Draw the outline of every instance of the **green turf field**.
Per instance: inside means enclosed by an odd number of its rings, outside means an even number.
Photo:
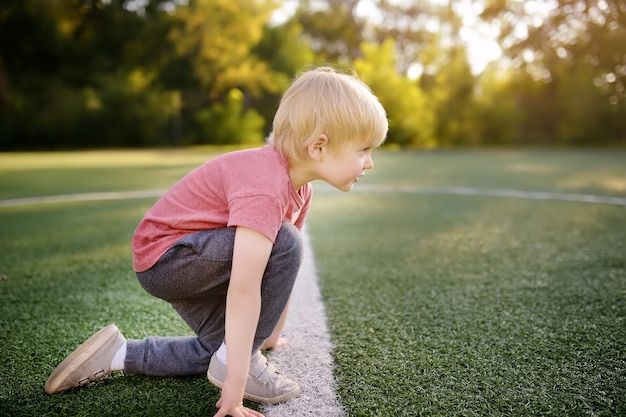
[[[375,168],[348,195],[318,185],[309,224],[332,335],[340,400],[349,416],[626,416],[626,207],[617,205],[419,192],[376,191],[372,186],[461,187],[534,191],[626,197],[626,151],[474,151],[394,153],[382,151],[374,154]],[[211,416],[219,393],[204,378],[152,379],[138,376],[109,378],[93,387],[50,397],[43,393],[43,383],[56,364],[87,337],[107,323],[116,322],[127,337],[138,338],[153,334],[191,334],[169,306],[145,293],[136,282],[130,264],[130,240],[134,227],[156,198],[56,203],[0,207],[0,367],[0,416],[89,416],[94,415]],[[92,192],[164,189],[216,152],[198,151],[123,151],[45,154],[0,154],[0,199]]]

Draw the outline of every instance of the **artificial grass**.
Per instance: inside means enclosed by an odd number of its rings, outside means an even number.
[[[61,360],[88,337],[104,325],[115,322],[128,338],[142,338],[149,335],[184,335],[192,333],[169,305],[147,294],[139,285],[130,266],[130,238],[136,224],[150,204],[150,200],[127,200],[102,203],[98,202],[3,208],[2,216],[1,271],[7,278],[0,283],[0,321],[4,336],[0,340],[2,379],[0,386],[0,416],[81,416],[104,415],[114,416],[147,415],[156,416],[211,415],[220,393],[203,377],[158,379],[118,374],[88,388],[71,390],[66,393],[50,396],[43,393],[43,385],[48,375]]]
[[[374,169],[366,173],[363,183],[371,184],[425,186],[495,188],[535,191],[605,195],[626,197],[626,150],[540,150],[502,149],[500,150],[404,152],[374,152]]]
[[[182,150],[170,149],[135,151],[119,151],[115,150],[79,152],[37,153],[0,153],[0,199],[9,199],[78,193],[87,193],[113,191],[158,190],[167,188],[190,171],[205,161],[223,152],[220,148]]]
[[[309,224],[331,330],[336,347],[334,353],[340,398],[349,416],[610,416],[626,415],[626,214],[623,207],[563,202],[418,194],[360,193],[345,195],[318,192]],[[472,181],[475,171],[463,175],[464,169],[440,154],[436,157],[447,162],[438,168],[444,175],[465,177],[466,185],[481,187],[486,181]],[[586,167],[595,173],[587,176],[608,183],[595,175],[598,169],[624,175],[624,167],[600,164],[591,157],[593,168],[579,163],[574,175],[584,179]],[[428,182],[415,163],[394,168],[407,174],[394,176],[395,181],[410,183]],[[530,180],[526,177],[507,182],[506,171],[492,181],[502,187],[513,188]],[[455,154],[451,158],[472,167],[471,157]],[[553,165],[554,175],[565,183],[568,178]],[[542,190],[557,188],[551,182],[544,182]],[[396,158],[411,163],[411,157],[404,153]],[[393,171],[391,161],[383,156],[383,162]],[[589,192],[590,180],[583,183]]]
[[[0,341],[0,416],[181,416],[212,416],[220,393],[203,377],[158,379],[118,373],[86,388],[50,396],[43,392],[44,381],[59,362],[88,337],[104,325],[115,322],[127,338],[140,338],[152,335],[191,335],[191,331],[168,304],[149,295],[138,284],[131,267],[131,236],[138,222],[156,199],[41,204],[0,208],[0,307],[0,324],[3,332]],[[0,166],[0,196],[8,198],[76,192],[165,189],[200,163],[216,155],[215,150],[183,152],[163,151],[129,152],[117,151],[51,154],[4,154],[0,159],[8,163]],[[258,405],[249,402],[250,407],[258,409]]]
[[[623,207],[595,204],[419,194],[338,193],[317,191],[309,224],[334,343],[340,399],[349,416],[626,415],[626,322],[626,214]],[[125,375],[109,378],[91,387],[49,397],[42,392],[45,379],[60,360],[101,326],[115,321],[127,337],[190,334],[190,330],[167,304],[149,295],[138,285],[130,266],[130,239],[135,226],[155,199],[127,200],[0,207],[0,273],[7,277],[0,281],[0,416],[55,416],[126,415],[175,416],[212,415],[219,392],[203,378],[159,379]],[[361,183],[492,187],[626,196],[624,152],[522,152],[375,153],[375,168]],[[39,155],[37,164],[0,164],[0,197],[7,198],[75,192],[164,189],[213,153],[192,152],[174,157],[168,153],[121,152],[114,158],[106,151],[102,159],[76,152],[57,162],[54,154]]]

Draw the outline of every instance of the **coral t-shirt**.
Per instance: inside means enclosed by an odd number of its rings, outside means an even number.
[[[312,198],[312,186],[308,183],[296,191],[291,181],[288,161],[270,145],[260,148],[237,151],[222,155],[201,165],[183,178],[164,194],[146,214],[138,226],[133,237],[133,266],[135,271],[142,272],[152,267],[158,260],[176,241],[193,232],[218,228],[243,226],[261,232],[274,242],[283,221],[289,222],[302,229]]]

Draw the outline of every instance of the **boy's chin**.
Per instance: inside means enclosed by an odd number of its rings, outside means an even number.
[[[349,183],[351,184],[347,184],[340,186],[335,186],[336,189],[343,192],[347,192],[351,191],[354,185],[354,183]]]

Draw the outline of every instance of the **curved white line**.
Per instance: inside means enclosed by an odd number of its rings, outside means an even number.
[[[466,187],[444,187],[412,186],[366,185],[363,185],[353,188],[353,191],[364,192],[385,192],[408,193],[460,195],[501,197],[540,200],[569,201],[602,204],[606,204],[626,206],[626,197],[616,197],[592,195],[568,193],[533,191],[526,191],[507,189],[486,189]]]
[[[321,295],[308,233],[304,230],[303,236],[305,247],[303,263],[293,291],[289,315],[283,334],[289,341],[287,346],[272,352],[271,359],[287,374],[299,382],[302,390],[301,396],[283,404],[265,406],[266,417],[316,416],[320,415],[338,417],[345,416],[345,412],[338,403],[333,374],[333,362],[331,353],[333,346],[327,324],[326,315]],[[358,192],[410,193],[482,196],[502,197],[541,200],[568,201],[626,206],[626,198],[591,195],[499,189],[484,189],[465,187],[437,187],[368,185],[362,184],[352,190]],[[35,204],[80,201],[110,200],[159,197],[166,191],[162,190],[87,193],[0,200],[0,207],[5,207]],[[326,187],[316,188],[323,191]]]
[[[159,197],[166,191],[164,190],[147,190],[144,191],[110,192],[84,193],[47,196],[1,200],[0,201],[0,207],[27,205],[45,203],[84,201],[111,200],[140,198]]]
[[[353,188],[352,192],[368,192],[438,194],[480,196],[502,197],[526,199],[541,200],[566,201],[626,206],[626,197],[614,197],[583,194],[517,190],[509,189],[486,189],[466,187],[444,187],[389,185],[367,185],[363,184]],[[71,194],[0,200],[0,207],[4,207],[46,203],[81,201],[110,200],[155,197],[160,197],[166,190],[147,190],[143,191],[109,192]],[[332,189],[333,188],[322,186],[315,189],[321,191]]]

